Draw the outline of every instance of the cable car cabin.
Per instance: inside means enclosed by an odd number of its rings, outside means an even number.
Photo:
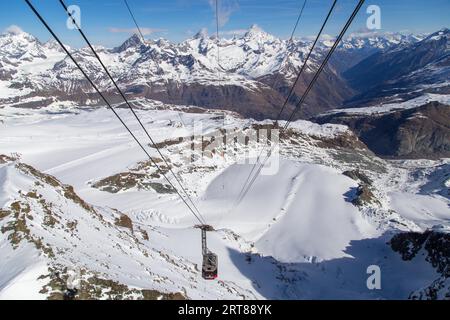
[[[202,225],[197,227],[201,229],[202,251],[203,260],[202,265],[202,277],[206,280],[215,280],[218,276],[218,256],[210,251],[207,247],[207,236],[205,232],[215,230],[210,226]]]
[[[213,280],[217,278],[218,276],[218,256],[215,254],[210,252],[203,256],[202,277],[206,280]]]

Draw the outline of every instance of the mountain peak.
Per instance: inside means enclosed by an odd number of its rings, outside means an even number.
[[[57,41],[53,39],[50,40],[43,44],[44,47],[51,50],[54,50],[62,52],[63,50]],[[67,44],[66,47],[68,47]]]
[[[142,38],[136,33],[135,33],[127,40],[130,42],[134,44],[142,44],[143,42]]]
[[[256,24],[253,24],[244,36],[244,39],[253,39],[262,41],[273,40],[276,38],[270,34],[266,32]]]
[[[19,27],[15,25],[11,25],[13,26],[8,27],[2,35],[3,37],[12,38],[16,39],[16,41],[24,41],[33,42],[38,40],[32,35],[24,31]]]
[[[128,49],[134,47],[139,47],[144,44],[141,38],[138,34],[135,33],[120,46],[113,49],[113,51],[118,52],[126,51]]]
[[[249,29],[246,34],[246,35],[250,36],[253,35],[261,34],[265,34],[265,31],[256,24],[253,24]]]
[[[250,28],[249,27],[249,31],[254,31],[265,32],[256,24],[252,24]]]
[[[206,28],[202,28],[199,32],[197,32],[193,38],[196,39],[203,39],[208,37],[208,30]]]
[[[7,34],[13,35],[26,34],[19,26],[15,25],[10,25],[5,31],[6,35]]]

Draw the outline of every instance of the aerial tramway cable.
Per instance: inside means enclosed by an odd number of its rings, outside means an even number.
[[[284,111],[290,99],[293,94],[298,82],[299,81],[316,46],[326,26],[337,3],[337,0],[334,0],[323,23],[302,65],[294,82],[291,87],[290,91],[283,104],[275,121],[276,125],[281,118]],[[266,148],[264,147],[259,154],[239,193],[237,199],[234,203],[233,208],[237,206],[241,201],[243,197],[242,196],[246,189],[256,168],[260,162],[262,156]],[[299,17],[300,19],[306,3],[306,0],[300,12]],[[299,19],[298,19],[294,27],[295,30],[297,28]],[[295,31],[293,32],[291,38],[293,38]]]
[[[164,173],[159,166],[153,159],[141,143],[122,119],[98,88],[75,59],[53,30],[42,16],[33,5],[30,0],[24,0],[36,16],[49,32],[55,39],[75,65],[81,72],[94,89],[100,96],[105,103],[118,119],[130,134],[139,146],[144,152],[157,169],[160,170],[165,179],[169,184],[176,192],[185,205],[187,206],[189,210],[202,225],[204,225],[204,221],[199,217],[191,207],[184,197],[181,195],[177,189]]]
[[[170,172],[174,177],[178,184],[197,213],[202,219],[204,221],[203,217],[191,198],[182,184],[180,180],[173,171],[170,165],[147,130],[131,105],[125,95],[116,82],[98,54],[97,53],[85,34],[82,30],[78,23],[75,19],[63,0],[59,0],[59,1],[73,23],[95,56],[110,79],[113,84],[128,107],[149,139],[151,143],[153,148],[156,149],[161,158]],[[133,21],[137,24],[136,20]]]
[[[127,0],[124,0],[124,2],[134,22],[140,35],[142,39],[143,43],[145,43],[145,39],[140,27],[139,26],[135,17]]]
[[[285,130],[288,128],[293,119],[295,115],[300,109],[305,101],[309,93],[320,75],[339,44],[358,13],[363,4],[364,4],[365,0],[360,0],[349,19],[347,21],[344,27],[337,38],[332,47],[329,51],[326,57],[318,70],[315,75],[301,99],[297,104],[285,125]]]
[[[293,43],[295,34],[298,27],[301,19],[303,15],[303,13],[307,3],[307,0],[304,0],[303,4],[301,8],[297,19],[286,47],[289,51],[289,46]],[[278,84],[279,78],[281,74],[281,70],[283,66],[284,63],[286,62],[293,52],[293,51],[290,52],[288,51],[280,65],[280,67],[273,83],[272,87],[276,90],[276,85]]]
[[[212,280],[217,278],[218,274],[218,256],[214,253],[209,250],[207,246],[207,236],[206,232],[212,230],[212,227],[207,225],[205,223],[200,226],[202,243],[202,277],[206,280]],[[220,67],[220,62],[219,33],[219,21],[220,20],[216,19],[217,23],[217,30],[218,52],[218,64]],[[138,29],[140,29],[134,16],[131,9],[128,4],[125,0],[129,11]],[[216,14],[218,17],[218,0],[216,0]],[[218,77],[220,81],[220,69],[218,69]],[[178,114],[183,124],[183,122],[180,112]],[[194,204],[191,199],[192,205],[197,209]],[[61,4],[64,1],[60,0]],[[79,31],[82,32],[80,29],[79,27]],[[183,190],[185,189],[181,186]],[[201,214],[198,212],[199,216]]]
[[[216,31],[217,49],[217,58],[218,66],[220,66],[220,47],[219,30],[220,26],[219,11],[219,0],[215,0],[216,16]],[[220,68],[219,70],[219,78],[220,76]]]
[[[339,44],[356,16],[360,10],[365,1],[366,0],[359,0],[358,4],[344,26],[336,40],[313,78],[307,88],[301,99],[297,104],[291,114],[288,120],[282,130],[285,131],[287,130],[295,115],[299,111],[306,99],[312,88]],[[272,147],[271,151],[267,154],[263,162],[259,167],[257,171],[242,195],[238,203],[242,201],[248,193],[262,170],[274,149],[274,147]]]
[[[218,67],[217,72],[218,82],[220,83],[222,80],[222,74],[220,69],[224,70],[225,69],[221,66],[220,57],[220,31],[219,8],[219,0],[215,0],[215,7],[216,13],[215,11],[216,19],[216,33],[217,55],[217,63]],[[223,145],[222,154],[225,161],[227,149],[226,133],[225,129],[226,123],[226,114],[224,110],[223,114],[222,125],[222,131],[223,133],[222,142]],[[225,188],[225,177],[222,177],[222,190],[226,189]]]

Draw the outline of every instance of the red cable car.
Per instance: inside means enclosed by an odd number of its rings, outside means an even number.
[[[218,276],[218,256],[210,251],[207,247],[207,242],[206,231],[211,231],[214,229],[210,226],[204,225],[200,226],[202,237],[202,253],[203,257],[202,266],[202,277],[206,280],[215,280]]]

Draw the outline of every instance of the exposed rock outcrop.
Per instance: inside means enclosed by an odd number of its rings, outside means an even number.
[[[450,234],[431,230],[422,233],[410,232],[397,234],[391,239],[390,244],[393,250],[401,255],[403,260],[410,261],[414,259],[421,251],[425,256],[425,260],[431,264],[441,276],[426,287],[413,292],[409,298],[414,299],[427,300],[446,299],[450,300]]]
[[[348,113],[344,112],[325,115],[315,119],[320,123],[331,123],[344,124],[350,127],[369,148],[379,156],[390,158],[431,158],[450,157],[450,106],[436,102],[431,102],[420,107],[379,114]]]

